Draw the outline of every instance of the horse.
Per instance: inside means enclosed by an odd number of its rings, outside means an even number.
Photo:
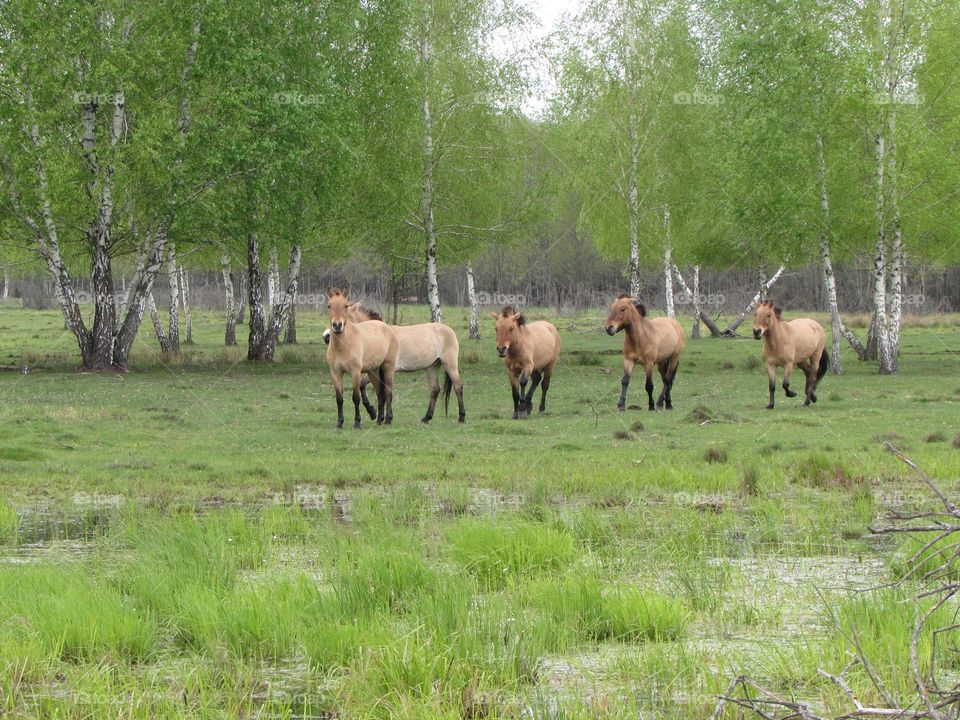
[[[514,406],[513,419],[527,418],[532,408],[532,398],[537,387],[542,384],[541,399],[539,409],[541,413],[545,411],[545,401],[554,367],[560,355],[561,342],[559,333],[554,325],[545,321],[527,323],[522,312],[514,312],[510,305],[503,307],[500,314],[490,313],[496,321],[496,337],[497,353],[504,361],[511,383]],[[529,393],[525,393],[528,379],[532,381]]]
[[[357,303],[348,303],[347,290],[329,289],[328,294],[328,312],[330,321],[331,335],[326,355],[336,394],[338,412],[337,429],[341,429],[344,421],[343,408],[343,373],[348,372],[351,376],[355,409],[355,429],[361,428],[360,402],[361,398],[361,375],[366,372],[374,379],[378,398],[377,424],[390,424],[393,418],[392,407],[393,377],[398,357],[398,341],[392,329],[383,322],[373,321],[359,323],[350,321],[350,308]]]
[[[443,387],[445,413],[447,415],[451,390],[456,393],[459,409],[458,422],[465,423],[465,409],[463,397],[463,387],[458,368],[459,344],[456,334],[451,327],[438,323],[425,323],[409,326],[390,326],[397,338],[399,347],[396,371],[411,372],[426,369],[430,392],[428,408],[421,422],[428,423],[432,420],[437,400],[441,390],[437,372],[438,366],[443,368],[445,377]],[[355,304],[350,307],[350,318],[352,322],[382,321],[382,314]],[[370,416],[374,418],[374,410],[366,394],[366,387],[369,381],[375,381],[374,376],[361,380],[361,399]],[[325,342],[329,342],[330,329],[323,333]]]
[[[648,397],[648,410],[653,411],[664,407],[672,411],[671,389],[674,382],[680,357],[685,347],[686,340],[682,327],[675,319],[667,317],[648,318],[645,306],[627,294],[621,294],[611,305],[605,328],[608,335],[613,336],[622,329],[626,332],[623,349],[624,371],[621,381],[621,392],[617,406],[620,411],[625,411],[627,391],[635,364],[643,363],[646,379],[645,387]],[[656,364],[663,383],[662,391],[655,404],[653,397],[653,369]]]
[[[799,367],[806,375],[805,407],[817,401],[815,390],[820,380],[826,373],[829,366],[829,357],[825,348],[826,334],[820,323],[810,318],[799,318],[789,321],[782,321],[781,309],[769,301],[757,304],[753,334],[754,339],[763,339],[763,355],[769,379],[769,404],[765,407],[772,410],[775,404],[776,372],[781,365],[784,369],[782,386],[787,397],[794,397],[798,394],[789,388],[793,366]]]

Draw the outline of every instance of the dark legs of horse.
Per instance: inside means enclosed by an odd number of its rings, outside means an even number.
[[[542,374],[535,369],[531,375],[531,385],[528,393],[524,397],[525,412],[528,414],[532,412],[532,398],[537,388],[540,384],[542,380]],[[541,411],[544,409],[541,406]]]
[[[809,366],[805,371],[807,378],[807,383],[805,397],[805,405],[809,405],[817,402],[817,397],[815,391],[820,379],[824,376],[829,365],[829,359],[825,349],[818,355],[811,356],[809,363],[805,364]]]
[[[378,404],[381,408],[378,412],[378,424],[383,423],[387,425],[392,424],[393,415],[392,410],[392,402],[394,371],[392,367],[385,364],[380,367],[378,371],[379,381],[379,386],[382,391],[378,396]]]
[[[674,379],[676,375],[677,365],[675,364],[671,367],[672,360],[668,359],[658,364],[663,386],[662,391],[656,403],[658,409],[664,407],[668,410],[673,410],[672,405],[671,392]]]
[[[520,419],[521,399],[521,391],[519,382],[517,376],[511,371],[510,378],[514,410],[513,419]]]
[[[654,385],[652,376],[653,366],[652,364],[646,368],[646,376],[645,387],[648,397],[648,410],[655,411],[656,407],[653,397],[653,393]]]
[[[361,375],[359,370],[352,374],[353,400],[355,407],[355,420],[354,425],[355,429],[360,429],[361,425],[361,415],[360,411],[361,403],[361,392],[360,388],[361,382]]]
[[[793,363],[787,362],[784,366],[783,386],[784,392],[787,397],[796,397],[797,393],[794,391],[790,390],[790,383],[793,367]]]
[[[363,405],[367,411],[371,420],[377,419],[377,411],[368,398],[366,390],[368,384],[373,382],[376,389],[376,376],[369,372],[368,375],[361,380],[361,398]]]
[[[776,366],[767,364],[768,373],[769,402],[765,409],[773,409],[775,406],[776,378]]]
[[[634,363],[626,358],[624,360],[624,373],[621,379],[621,393],[617,405],[618,411],[624,411],[626,407],[626,401],[628,389],[630,383],[632,372],[634,368]]]
[[[438,362],[426,369],[430,393],[428,407],[425,416],[420,420],[424,423],[429,423],[433,416],[437,399],[440,393],[440,386],[437,375]]]
[[[524,419],[528,417],[526,394],[526,386],[530,375],[528,375],[526,371],[522,371],[518,379],[519,389],[519,394],[518,411],[516,417],[519,419]]]
[[[343,384],[342,377],[331,373],[334,386],[337,404],[337,415],[338,415],[336,427],[337,429],[341,429],[344,421],[343,406]]]
[[[541,394],[541,399],[539,407],[539,412],[545,412],[545,400],[547,392],[549,388],[552,374],[552,367],[548,366],[542,373]]]

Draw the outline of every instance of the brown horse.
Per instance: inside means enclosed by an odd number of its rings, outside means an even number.
[[[343,407],[343,373],[348,372],[351,376],[355,409],[355,428],[360,429],[361,374],[368,373],[374,380],[378,398],[377,422],[390,424],[393,418],[392,407],[393,376],[398,356],[398,342],[392,329],[384,323],[377,321],[358,323],[350,321],[350,307],[356,303],[348,303],[347,291],[332,288],[328,293],[328,311],[331,329],[330,343],[326,355],[336,393],[338,412],[337,429],[341,428],[344,422]]]
[[[442,367],[445,375],[443,390],[444,396],[444,409],[447,414],[451,389],[456,392],[459,408],[459,422],[465,422],[465,410],[463,396],[463,387],[458,370],[459,344],[456,334],[449,326],[437,323],[424,323],[410,326],[390,326],[397,338],[399,346],[396,371],[409,372],[426,370],[430,389],[430,397],[427,411],[421,422],[427,423],[431,421],[441,389],[437,371],[438,367]],[[349,309],[351,322],[365,322],[371,320],[382,320],[382,314],[353,303]],[[368,374],[368,378],[361,379],[361,399],[371,418],[375,416],[374,409],[366,394],[366,387],[369,381],[376,383],[376,377]],[[323,333],[324,342],[329,342],[330,329]]]
[[[496,321],[496,339],[498,355],[504,360],[511,383],[514,406],[513,419],[527,418],[532,408],[532,398],[537,387],[542,384],[542,391],[539,409],[541,413],[545,411],[545,400],[554,367],[559,357],[561,346],[560,336],[555,326],[547,321],[539,321],[528,324],[521,312],[514,313],[512,306],[505,306],[499,315],[491,313]],[[526,384],[529,378],[532,382],[529,393],[526,393]]]
[[[810,318],[799,318],[784,322],[781,317],[781,309],[770,302],[763,302],[757,305],[753,333],[755,339],[763,338],[763,354],[769,378],[769,402],[766,409],[774,409],[777,367],[783,366],[783,388],[787,397],[794,397],[798,394],[789,388],[792,371],[795,366],[800,368],[806,376],[805,405],[817,402],[815,389],[829,367],[829,357],[825,347],[825,332],[819,322]]]
[[[621,330],[626,330],[623,350],[624,364],[624,374],[621,380],[621,394],[617,405],[618,410],[625,411],[627,391],[635,364],[643,364],[646,377],[645,389],[648,395],[648,409],[652,411],[665,406],[668,411],[672,409],[671,391],[675,378],[680,357],[685,347],[685,336],[682,328],[677,321],[668,317],[648,318],[645,307],[629,295],[622,294],[612,303],[606,323],[606,332],[612,336]],[[655,404],[653,398],[653,369],[656,364],[663,383],[662,391]]]

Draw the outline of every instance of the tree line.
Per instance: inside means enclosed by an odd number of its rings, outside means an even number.
[[[164,352],[177,353],[192,271],[216,272],[225,289],[225,343],[236,342],[236,319],[246,319],[248,359],[270,360],[283,333],[295,335],[295,310],[303,275],[309,267],[368,267],[397,307],[412,285],[429,302],[433,319],[441,322],[451,277],[465,290],[475,318],[484,287],[503,277],[556,290],[621,281],[634,294],[652,291],[649,272],[657,271],[656,292],[669,316],[689,297],[697,321],[712,322],[702,289],[721,270],[749,278],[746,299],[761,298],[794,269],[815,266],[831,318],[834,370],[839,372],[842,342],[886,373],[897,372],[907,268],[957,265],[960,7],[937,0],[588,0],[543,41],[524,43],[534,15],[518,0],[322,0],[312,3],[182,0],[153,3],[16,0],[0,8],[0,264],[44,274],[87,369],[125,368],[140,325],[149,316]],[[862,338],[844,320],[845,278],[864,256],[872,322]],[[553,271],[558,247],[573,273]],[[532,71],[532,58],[546,60],[547,78]]]

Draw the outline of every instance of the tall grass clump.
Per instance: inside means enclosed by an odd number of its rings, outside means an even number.
[[[417,555],[409,551],[372,545],[354,549],[345,559],[334,585],[336,609],[340,617],[351,621],[357,618],[368,618],[380,613],[402,610],[406,602],[418,592],[437,585],[437,574]]]
[[[105,659],[142,661],[152,650],[157,636],[157,625],[149,613],[141,613],[124,603],[120,595],[99,575],[85,573],[83,569],[44,565],[0,567],[0,630],[0,646],[39,646],[49,656],[70,660],[97,662]]]
[[[12,543],[16,540],[17,534],[18,522],[16,512],[12,506],[0,501],[0,544]]]
[[[556,572],[570,566],[577,554],[577,540],[569,533],[541,523],[497,522],[473,520],[463,520],[449,529],[448,535],[452,548],[453,559],[473,575],[487,588],[500,588],[522,576]]]

